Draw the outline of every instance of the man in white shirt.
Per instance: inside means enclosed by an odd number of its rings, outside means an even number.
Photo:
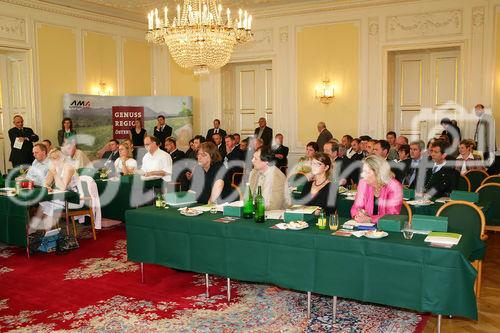
[[[49,167],[49,161],[47,157],[47,149],[45,145],[40,143],[33,146],[33,155],[35,159],[32,163],[31,167],[28,170],[26,177],[29,180],[33,181],[36,186],[42,186],[47,175]]]
[[[73,167],[77,170],[81,168],[92,168],[93,166],[89,159],[85,153],[79,149],[77,149],[77,144],[75,140],[66,140],[61,150],[63,154],[70,158],[69,162],[71,163]]]
[[[146,136],[144,139],[144,146],[147,152],[144,156],[142,161],[142,165],[141,169],[144,177],[161,177],[164,181],[169,182],[171,181],[172,169],[172,160],[170,155],[166,152],[160,149],[159,141],[156,137],[150,136]]]

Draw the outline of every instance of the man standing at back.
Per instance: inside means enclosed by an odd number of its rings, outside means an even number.
[[[227,135],[226,131],[220,128],[220,120],[218,119],[214,119],[213,124],[214,127],[208,130],[206,137],[206,141],[212,141],[213,143],[212,136],[215,134],[220,134],[222,141],[226,136]]]
[[[495,148],[496,144],[495,139],[495,121],[493,116],[486,113],[483,104],[479,104],[475,106],[475,114],[479,119],[477,123],[474,136],[477,146],[477,150],[482,153],[486,166],[490,166],[495,158]]]
[[[165,118],[162,114],[157,117],[157,126],[155,126],[154,131],[154,135],[158,140],[160,144],[160,148],[165,151],[165,145],[164,147],[165,139],[168,137],[172,136],[172,127],[166,125]]]
[[[317,128],[319,133],[317,140],[318,147],[320,152],[323,152],[323,148],[324,144],[333,138],[333,136],[330,132],[326,127],[326,125],[324,122],[320,122],[317,124]]]
[[[260,119],[259,117],[259,125],[260,126],[255,129],[254,134],[255,138],[259,139],[259,138],[263,140],[263,144],[267,146],[270,146],[273,138],[273,132],[272,128],[267,127],[267,122],[265,118],[261,117]]]
[[[21,115],[16,115],[13,119],[14,127],[9,130],[8,133],[11,144],[11,151],[9,161],[11,161],[14,168],[15,167],[24,164],[31,164],[34,159],[32,149],[33,151],[33,143],[38,141],[39,137],[35,134],[31,128],[23,127],[24,121]]]

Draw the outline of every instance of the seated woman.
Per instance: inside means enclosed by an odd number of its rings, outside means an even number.
[[[137,162],[131,156],[131,147],[123,143],[120,144],[118,149],[119,153],[119,158],[115,160],[114,164],[116,176],[121,174],[126,175],[134,174],[134,172],[137,168]]]
[[[51,193],[52,189],[73,191],[79,193],[81,198],[83,195],[83,190],[77,173],[73,166],[62,153],[60,149],[56,148],[51,151],[48,156],[49,160],[49,169],[43,186],[47,188]],[[39,206],[40,206],[42,212],[41,217],[38,213],[30,222],[30,230],[47,230],[52,228],[58,223],[61,212],[64,210],[65,204],[63,200],[56,200],[40,202]],[[79,204],[71,203],[67,204],[69,209],[75,209],[83,207],[83,199],[81,199]]]
[[[367,157],[363,161],[362,178],[359,183],[357,192],[354,203],[351,209],[351,216],[358,222],[364,223],[369,222],[377,223],[380,217],[387,214],[400,214],[402,204],[403,196],[401,183],[395,179],[388,162],[379,156],[372,155]]]
[[[480,156],[473,154],[473,150],[474,142],[471,140],[462,140],[459,145],[459,154],[456,159],[455,169],[462,174],[464,174],[470,170],[485,170]]]
[[[300,172],[306,174],[307,178],[310,180],[312,179],[311,168],[311,163],[313,159],[315,153],[319,151],[319,148],[316,142],[309,142],[306,146],[306,154],[305,156],[300,158],[297,163],[294,169],[294,173]]]
[[[334,188],[331,184],[330,178],[331,162],[329,156],[323,153],[315,153],[315,154],[311,163],[311,173],[314,179],[306,183],[301,193],[301,203],[313,206],[319,206],[325,209],[325,213],[328,215],[335,213],[337,194],[336,187],[334,193],[330,193]]]
[[[200,145],[197,156],[197,164],[192,173],[187,173],[186,175],[191,182],[191,190],[197,193],[197,203],[209,204],[216,203],[220,196],[224,188],[224,183],[223,179],[225,174],[221,168],[222,167],[221,156],[217,147],[213,142],[205,142]]]

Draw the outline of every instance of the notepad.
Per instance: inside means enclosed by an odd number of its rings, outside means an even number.
[[[458,244],[462,236],[461,234],[445,232],[430,232],[424,241],[430,243],[436,244],[449,245],[453,246]]]

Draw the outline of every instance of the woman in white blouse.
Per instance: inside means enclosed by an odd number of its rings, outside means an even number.
[[[118,149],[119,151],[119,158],[116,159],[114,163],[116,174],[123,173],[121,174],[125,175],[133,174],[137,167],[137,162],[131,156],[131,150],[129,146],[124,144],[120,144]]]

